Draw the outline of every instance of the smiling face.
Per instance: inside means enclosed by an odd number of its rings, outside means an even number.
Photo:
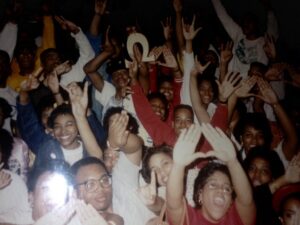
[[[167,81],[165,81],[160,85],[159,90],[159,92],[165,95],[165,96],[169,103],[170,102],[173,100],[174,96],[174,92],[172,83]]]
[[[94,191],[89,193],[86,189],[85,185],[79,185],[77,189],[77,193],[79,198],[84,200],[87,204],[91,204],[97,211],[102,212],[107,210],[111,207],[112,199],[112,190],[111,186],[107,187],[103,187],[99,184],[98,188]],[[101,165],[95,164],[89,164],[91,165],[86,165],[81,167],[78,171],[75,178],[77,184],[83,183],[89,180],[99,180],[99,179],[107,174],[105,170]]]
[[[152,155],[149,161],[149,167],[151,171],[154,170],[155,170],[157,177],[157,181],[160,186],[166,186],[167,184],[168,177],[170,173],[172,167],[173,161],[170,155],[162,152],[160,153],[159,153]]]
[[[112,73],[112,82],[114,86],[118,89],[124,87],[126,87],[129,83],[130,80],[128,70],[126,69],[122,69],[118,70]]]
[[[263,159],[258,157],[259,158],[254,158],[252,162],[251,162],[247,172],[251,182],[254,187],[257,186],[268,183],[272,180],[272,174],[270,166],[270,163]]]
[[[216,171],[207,179],[205,184],[199,192],[199,199],[201,202],[201,211],[204,217],[210,222],[215,223],[219,221],[225,215],[232,203],[232,190],[231,183],[227,175],[219,171]]]
[[[53,130],[53,134],[54,136],[64,149],[73,149],[78,148],[79,144],[77,136],[78,135],[78,131],[75,119],[72,114],[60,114],[55,118],[54,123]]]
[[[174,113],[174,118],[173,127],[175,131],[175,132],[178,136],[183,128],[184,129],[190,127],[193,123],[193,114],[190,110],[183,108],[179,108],[181,109],[177,109]]]
[[[203,80],[199,85],[199,93],[202,103],[207,106],[210,102],[212,102],[214,95],[213,88],[210,82],[206,80]]]
[[[166,116],[166,107],[161,99],[157,98],[152,98],[149,102],[151,106],[154,113],[163,121],[165,120]]]
[[[262,130],[258,130],[251,126],[246,126],[243,133],[240,138],[241,138],[241,142],[245,150],[246,155],[247,154],[251,148],[258,146],[262,146],[265,144],[265,140],[264,135]]]

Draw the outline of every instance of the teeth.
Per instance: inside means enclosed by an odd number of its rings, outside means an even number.
[[[214,201],[216,205],[223,206],[225,202],[224,198],[220,197],[215,197]]]

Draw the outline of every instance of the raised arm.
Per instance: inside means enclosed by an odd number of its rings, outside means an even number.
[[[191,125],[190,128],[183,130],[180,135],[177,141],[173,150],[173,163],[171,171],[168,178],[167,187],[166,198],[168,217],[172,222],[173,225],[180,225],[184,210],[184,182],[185,168],[196,159],[201,157],[205,157],[205,154],[199,152],[195,153],[195,149],[201,136],[201,132],[199,127],[195,125]]]
[[[102,18],[105,13],[107,2],[107,0],[95,0],[94,11],[94,15],[92,21],[90,25],[89,31],[92,36],[98,36],[99,34],[99,27]]]
[[[103,159],[103,152],[99,145],[98,144],[96,139],[90,127],[86,116],[87,116],[88,94],[88,85],[86,82],[84,87],[83,94],[80,87],[74,82],[69,85],[68,86],[66,90],[68,91],[72,107],[72,111],[75,118],[76,122],[81,138],[86,149],[90,156],[92,156],[96,157],[100,159]]]
[[[176,26],[175,24],[176,34],[177,42],[180,55],[181,57],[185,47],[185,42],[182,30],[183,30],[182,27],[182,0],[173,0],[173,7],[175,11],[176,17]]]
[[[284,138],[283,143],[282,150],[286,159],[289,161],[296,155],[297,151],[297,146],[298,140],[295,128],[285,111],[279,102],[277,97],[275,93],[269,83],[262,79],[258,79],[258,85],[260,90],[261,96],[259,96],[263,101],[271,105],[274,111],[275,115],[276,115],[284,133]]]
[[[202,130],[203,134],[207,140],[213,148],[213,151],[209,154],[216,157],[224,162],[228,168],[231,176],[233,186],[236,196],[235,201],[236,207],[241,219],[245,225],[252,225],[255,221],[256,209],[251,186],[247,176],[244,171],[237,158],[235,149],[230,139],[226,136],[224,132],[218,128],[214,128],[209,124],[202,124]]]

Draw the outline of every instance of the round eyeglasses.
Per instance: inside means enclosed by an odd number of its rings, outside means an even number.
[[[96,191],[99,187],[100,185],[102,188],[106,188],[110,187],[112,182],[111,179],[110,175],[106,174],[104,174],[98,179],[90,179],[82,183],[77,184],[76,186],[84,185],[87,192],[92,192]]]

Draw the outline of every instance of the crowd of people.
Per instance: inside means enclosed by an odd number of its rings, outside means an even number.
[[[298,138],[300,134],[300,108],[296,97],[300,87],[300,63],[295,60],[288,60],[278,52],[277,40],[281,36],[269,1],[262,1],[266,9],[268,21],[264,34],[254,13],[246,13],[240,21],[234,20],[220,0],[210,0],[215,13],[229,37],[224,39],[216,33],[207,36],[205,26],[199,28],[198,16],[184,14],[185,2],[181,0],[172,0],[173,14],[161,22],[161,29],[156,35],[163,35],[164,42],[157,46],[152,46],[142,28],[136,24],[128,26],[122,35],[106,19],[108,0],[95,0],[93,15],[89,28],[85,30],[66,18],[53,12],[45,0],[42,10],[43,28],[41,34],[33,35],[32,30],[23,28],[18,17],[22,16],[22,3],[14,0],[8,7],[0,35],[0,224],[31,225],[47,224],[60,225],[155,225],[159,224],[188,225],[300,225],[300,155]],[[65,58],[69,54],[56,47],[57,31],[72,37],[79,57]]]

